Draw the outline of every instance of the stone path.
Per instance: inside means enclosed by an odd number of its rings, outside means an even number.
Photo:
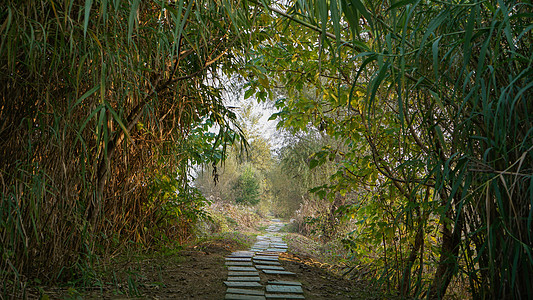
[[[297,274],[285,270],[281,265],[279,258],[280,253],[286,252],[288,248],[287,244],[283,240],[279,231],[285,224],[277,219],[271,219],[271,225],[265,230],[269,233],[257,237],[257,241],[249,251],[237,251],[226,257],[226,265],[228,269],[228,279],[224,282],[227,287],[225,299],[241,299],[245,300],[266,299],[304,299],[301,282],[290,280]]]

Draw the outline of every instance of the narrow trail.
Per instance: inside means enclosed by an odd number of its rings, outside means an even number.
[[[283,267],[279,260],[280,254],[286,252],[288,248],[287,243],[283,241],[284,234],[278,232],[286,225],[277,219],[272,219],[271,224],[266,230],[268,234],[257,236],[257,241],[249,251],[237,251],[232,253],[225,258],[225,264],[228,269],[228,279],[224,282],[227,287],[225,299],[243,299],[250,300],[273,299],[304,299],[302,285],[300,282],[294,280],[296,273],[288,271]]]
[[[140,296],[144,299],[287,299],[339,300],[350,299],[383,299],[379,291],[361,280],[347,279],[334,273],[314,255],[322,250],[312,240],[297,234],[279,232],[286,224],[276,219],[272,219],[267,223],[268,229],[256,238],[252,246],[244,251],[236,236],[246,239],[250,245],[251,233],[240,233],[237,229],[224,237],[204,240],[178,250],[170,250],[148,254],[134,254],[117,257],[101,267],[107,273],[102,273],[98,286],[88,287],[84,290],[68,287],[46,286],[28,291],[28,299],[42,299],[43,294],[50,299],[136,299]]]

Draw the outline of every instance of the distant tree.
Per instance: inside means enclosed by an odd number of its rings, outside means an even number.
[[[239,204],[253,205],[257,205],[260,201],[260,182],[257,177],[256,173],[251,166],[248,166],[243,172],[237,179],[234,186],[235,194],[235,202]]]

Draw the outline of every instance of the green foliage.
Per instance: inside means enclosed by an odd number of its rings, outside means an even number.
[[[241,204],[254,206],[262,202],[262,204],[256,209],[261,210],[268,205],[264,203],[270,202],[270,196],[268,193],[268,183],[265,179],[273,164],[273,159],[271,151],[271,146],[267,138],[262,135],[259,123],[260,116],[254,111],[252,103],[243,103],[238,115],[239,119],[238,125],[246,139],[246,144],[242,147],[234,147],[228,151],[224,162],[219,165],[202,165],[199,175],[196,182],[206,197],[213,197],[214,199]],[[216,172],[216,183],[212,176]]]
[[[89,273],[95,256],[125,245],[155,241],[145,224],[173,226],[178,219],[158,220],[185,212],[179,219],[199,213],[199,204],[203,201],[195,192],[186,188],[188,169],[192,163],[217,163],[222,159],[227,144],[241,141],[235,114],[222,104],[222,89],[214,88],[212,82],[218,74],[231,71],[242,50],[242,31],[235,30],[252,26],[249,16],[238,11],[239,1],[223,2],[207,0],[183,1],[82,1],[9,1],[0,3],[0,169],[2,183],[0,205],[0,278],[9,285],[1,297],[17,297],[22,278],[36,277],[50,281],[68,281]],[[169,194],[178,183],[163,177],[177,175],[182,189],[178,195]],[[149,193],[151,185],[165,187],[165,195]],[[219,129],[214,135],[208,131],[212,126]]]
[[[237,204],[256,205],[260,202],[260,183],[254,170],[249,166],[240,174],[235,183],[233,187],[235,191],[235,200]]]
[[[155,176],[150,186],[149,199],[144,210],[152,211],[156,218],[149,219],[150,223],[145,224],[144,230],[149,231],[146,236],[164,244],[171,244],[177,241],[182,244],[194,236],[194,226],[199,219],[209,219],[204,207],[210,204],[197,189],[181,182],[178,175],[170,176],[166,174],[160,174]],[[144,244],[152,244],[151,242],[145,241]]]
[[[276,100],[280,125],[294,131],[303,130],[313,127],[345,142],[346,149],[337,155],[338,169],[330,183],[313,190],[333,201],[338,193],[350,196],[349,205],[339,207],[339,212],[358,221],[356,229],[346,240],[349,247],[357,252],[358,257],[379,258],[375,274],[406,297],[442,298],[453,280],[466,279],[475,298],[527,298],[533,295],[530,283],[533,270],[531,225],[533,216],[531,203],[533,187],[530,167],[533,163],[531,72],[533,58],[530,4],[518,1],[452,2],[402,1],[398,2],[338,1],[310,1],[293,2],[286,13],[277,13],[291,21],[283,23],[273,20],[265,26],[272,30],[271,38],[256,45],[250,64],[258,66],[249,87],[258,93],[262,93],[265,71],[270,85],[285,87],[286,97]],[[315,168],[326,162],[332,150],[317,151],[310,163]],[[347,25],[351,30],[340,30]]]
[[[315,186],[320,186],[328,183],[331,175],[335,172],[335,164],[334,160],[324,161],[320,166],[316,165],[311,168],[311,166],[315,160],[314,154],[322,148],[332,148],[327,144],[335,142],[326,136],[314,131],[307,132],[309,133],[288,134],[285,140],[286,145],[278,150],[278,161],[276,167],[272,169],[268,177],[273,201],[273,205],[272,209],[275,214],[284,217],[289,217],[294,216],[295,212],[299,210],[305,201],[321,201],[326,198],[320,195],[314,195],[308,191]],[[322,211],[310,211],[311,214],[323,215],[325,219],[329,212],[320,210]]]

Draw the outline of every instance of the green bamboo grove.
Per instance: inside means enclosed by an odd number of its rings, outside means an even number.
[[[233,124],[235,114],[222,105],[220,91],[208,85],[208,76],[230,68],[231,49],[241,43],[236,22],[248,22],[235,14],[232,2],[224,6],[208,1],[3,1],[0,7],[0,99],[1,171],[0,238],[1,250],[0,275],[5,293],[15,293],[28,278],[40,278],[42,282],[70,281],[82,285],[91,283],[92,264],[101,256],[127,246],[130,241],[148,247],[165,240],[187,239],[191,234],[190,227],[206,201],[188,185],[187,170],[191,165],[218,161],[222,157],[225,145],[239,140],[239,131]],[[215,123],[221,128],[217,134],[207,132]]]

